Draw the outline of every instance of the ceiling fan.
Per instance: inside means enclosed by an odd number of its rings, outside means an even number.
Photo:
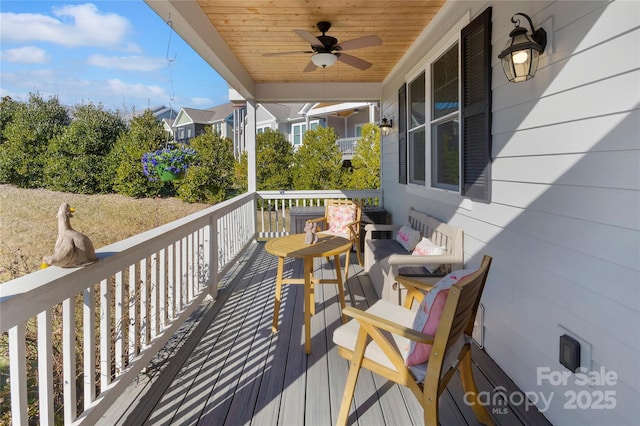
[[[361,70],[365,70],[372,66],[371,63],[357,57],[343,53],[342,52],[346,50],[351,50],[380,45],[382,44],[381,39],[374,35],[364,37],[350,40],[340,43],[336,38],[326,35],[331,26],[330,22],[323,21],[316,24],[317,28],[323,35],[316,36],[308,31],[299,29],[293,30],[296,34],[304,40],[310,43],[311,51],[297,51],[266,53],[262,56],[274,56],[298,54],[312,54],[311,60],[304,70],[304,72],[308,72],[313,71],[319,67],[324,68],[334,64],[337,60]]]

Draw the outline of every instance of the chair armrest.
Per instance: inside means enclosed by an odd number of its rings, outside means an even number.
[[[408,277],[400,275],[395,277],[396,282],[397,282],[409,290],[417,290],[428,291],[432,289],[435,284],[433,283],[421,281],[418,277]]]
[[[396,265],[400,266],[434,264],[451,264],[459,262],[455,255],[432,255],[422,256],[407,254],[393,254],[389,256],[388,261],[389,265]]]
[[[355,319],[356,320],[361,323],[367,323],[372,325],[375,327],[409,339],[418,343],[433,344],[435,338],[434,337],[403,326],[386,319],[352,307],[345,307],[343,310],[343,314]]]
[[[325,222],[326,224],[327,220],[327,217],[319,217],[321,218],[312,219],[308,219],[307,218],[306,223],[308,223]]]

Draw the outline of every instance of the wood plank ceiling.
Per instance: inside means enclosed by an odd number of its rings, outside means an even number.
[[[250,0],[246,1],[230,0],[198,0],[202,10],[256,83],[284,82],[382,82],[442,6],[445,0],[413,0],[405,1],[383,0]],[[352,50],[347,53],[373,63],[368,70],[360,70],[340,62],[324,69],[319,68],[311,72],[303,72],[310,60],[311,54],[305,54],[265,57],[264,53],[292,51],[310,51],[310,45],[295,33],[294,29],[306,30],[317,36],[321,34],[316,27],[318,21],[329,21],[333,27],[326,33],[341,42],[376,34],[382,41],[382,45]]]

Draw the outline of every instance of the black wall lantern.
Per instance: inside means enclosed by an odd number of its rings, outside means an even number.
[[[515,27],[510,34],[511,39],[507,43],[506,47],[498,56],[501,60],[503,69],[507,78],[512,82],[518,82],[525,81],[533,77],[537,71],[539,55],[543,53],[547,43],[547,38],[546,31],[541,28],[535,30],[532,22],[529,16],[523,13],[517,13],[512,16],[511,20]],[[528,30],[520,26],[520,19],[515,18],[518,14],[528,20],[531,30],[531,34],[528,34]]]
[[[388,136],[390,133],[393,126],[392,121],[392,119],[387,119],[388,118],[384,117],[379,125],[379,128],[383,136]]]

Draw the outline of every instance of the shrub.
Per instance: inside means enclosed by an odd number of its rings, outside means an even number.
[[[196,151],[198,158],[198,163],[190,167],[184,178],[173,183],[177,186],[177,196],[182,200],[188,202],[204,202],[212,204],[225,200],[233,185],[234,167],[233,145],[230,139],[221,137],[217,132],[207,129],[204,134],[191,139],[190,146]]]

